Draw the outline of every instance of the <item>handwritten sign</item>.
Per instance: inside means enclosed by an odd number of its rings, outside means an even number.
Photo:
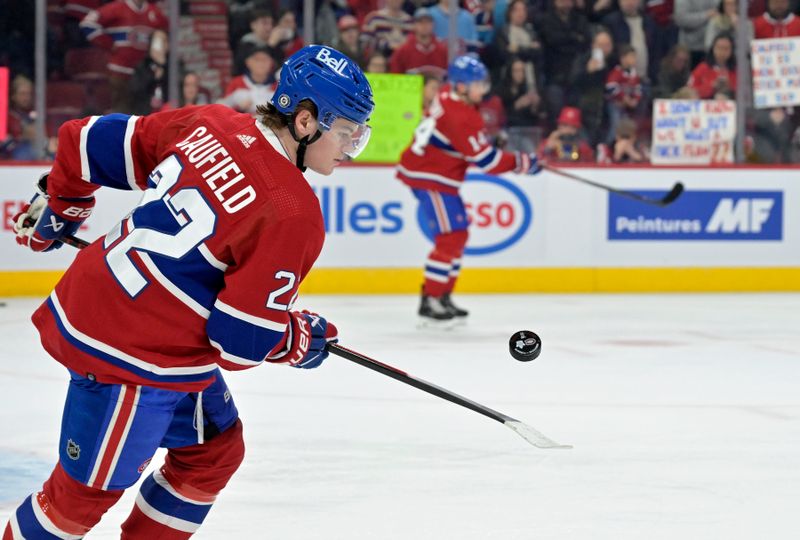
[[[651,161],[654,164],[695,164],[732,163],[734,159],[733,151],[736,128],[736,102],[729,100],[670,100],[658,99],[654,101]]]
[[[380,74],[367,73],[367,77],[371,85],[374,96],[375,108],[369,122],[372,128],[369,144],[356,161],[372,163],[397,163],[402,152],[410,142],[422,115],[422,97],[423,79],[422,75]]]
[[[756,108],[764,108],[796,105],[800,104],[800,38],[780,38],[774,39],[754,40],[751,44],[752,70],[754,102]]]

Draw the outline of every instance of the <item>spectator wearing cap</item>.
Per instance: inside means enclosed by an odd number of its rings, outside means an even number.
[[[436,37],[433,30],[433,18],[428,8],[419,8],[415,11],[414,20],[414,32],[408,36],[404,44],[395,51],[390,60],[390,71],[394,73],[428,73],[442,76],[446,73],[448,61],[448,52],[446,44]]]
[[[582,135],[581,113],[579,109],[567,106],[562,108],[557,120],[557,127],[540,145],[538,153],[539,157],[549,162],[594,162],[594,152]]]
[[[245,61],[246,67],[246,72],[230,81],[220,102],[240,112],[255,114],[257,106],[267,103],[274,93],[276,84],[275,74],[276,60],[274,51],[269,47],[258,47],[251,50]]]
[[[366,54],[363,42],[359,39],[360,35],[359,25],[357,19],[351,15],[344,15],[337,21],[338,35],[333,44],[334,47],[354,61],[362,68],[366,67]]]
[[[474,18],[467,10],[459,7],[457,10],[457,36],[461,42],[462,50],[472,51],[476,51],[480,49],[480,43],[478,36]],[[434,32],[437,38],[447,41],[449,34],[450,15],[449,8],[450,0],[440,0],[437,4],[429,8],[434,24]]]
[[[800,36],[800,19],[789,10],[789,0],[768,0],[766,11],[754,21],[755,39],[762,39],[790,37]]]
[[[384,56],[389,57],[404,43],[406,39],[413,31],[413,21],[411,16],[401,9],[405,0],[387,0],[384,8],[370,12],[365,19],[362,31],[362,38],[367,48],[371,50],[381,52]]]
[[[250,23],[249,21],[250,32],[242,36],[235,48],[234,63],[232,74],[235,76],[244,73],[245,69],[244,61],[252,49],[269,45],[269,41],[274,25],[274,15],[270,10],[264,9],[253,9],[250,15]]]

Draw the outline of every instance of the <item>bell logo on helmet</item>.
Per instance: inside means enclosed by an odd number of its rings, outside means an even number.
[[[285,108],[289,106],[291,101],[290,97],[286,94],[281,94],[278,99],[279,104],[280,106]]]
[[[340,75],[344,76],[344,71],[347,65],[347,59],[343,57],[338,59],[330,55],[332,50],[322,47],[316,55],[316,59],[324,63]]]

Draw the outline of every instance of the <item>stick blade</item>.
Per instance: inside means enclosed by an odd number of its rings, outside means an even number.
[[[563,445],[558,443],[547,437],[534,428],[522,422],[515,420],[509,420],[503,423],[523,438],[532,445],[541,449],[571,449],[572,445]]]
[[[677,182],[670,191],[661,200],[661,205],[667,205],[673,202],[682,194],[684,190],[684,186],[681,182]]]

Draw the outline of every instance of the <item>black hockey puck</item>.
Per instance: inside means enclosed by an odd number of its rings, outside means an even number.
[[[541,349],[541,340],[537,334],[531,331],[523,331],[516,332],[512,335],[509,341],[509,352],[516,360],[525,362],[534,360],[540,355]]]

